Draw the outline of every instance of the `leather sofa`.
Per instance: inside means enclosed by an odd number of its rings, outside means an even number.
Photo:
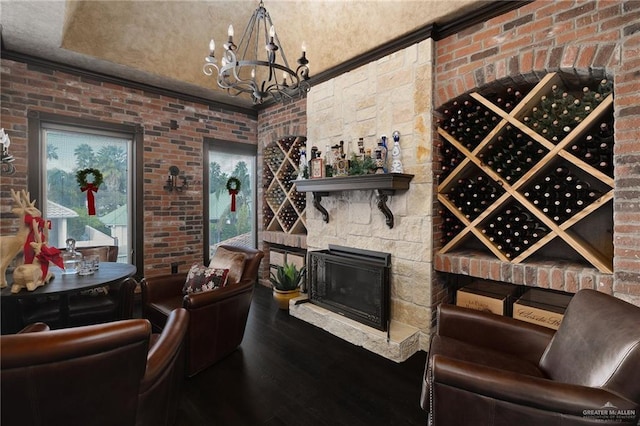
[[[161,330],[164,326],[168,313],[179,307],[183,307],[190,312],[189,328],[186,341],[186,375],[192,376],[212,365],[232,352],[241,344],[249,312],[260,263],[264,255],[262,251],[251,248],[226,245],[220,245],[217,250],[210,266],[230,268],[227,286],[213,290],[183,295],[183,289],[186,279],[186,273],[149,277],[142,280],[142,309],[143,317],[149,319],[155,330]],[[243,260],[238,263],[238,258]]]
[[[517,425],[521,426],[586,425],[637,425],[640,414],[640,308],[621,300],[593,290],[582,290],[572,297],[558,331],[510,318],[450,305],[442,305],[438,308],[436,332],[433,336],[423,378],[421,407],[430,413],[430,425]]]
[[[0,359],[1,423],[5,425],[87,425],[98,426],[127,425],[150,426],[174,424],[184,364],[181,359],[183,343],[188,324],[188,311],[179,309],[171,313],[162,335],[152,336],[150,322],[142,319],[120,321],[103,324],[49,331],[47,326],[42,323],[29,326],[20,333],[0,337],[2,355]]]

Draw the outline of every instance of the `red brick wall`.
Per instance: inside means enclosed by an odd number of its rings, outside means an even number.
[[[436,256],[435,262],[437,269],[495,279],[508,278],[513,282],[572,291],[582,288],[596,288],[640,305],[640,2],[600,1],[537,1],[477,25],[436,43],[436,82],[434,106],[438,108],[449,100],[493,82],[517,83],[521,81],[536,81],[547,72],[558,71],[584,76],[592,75],[596,78],[606,75],[614,79],[615,157],[614,234],[614,276],[595,273],[591,269],[566,268],[558,264],[534,265],[503,265],[490,259]]]
[[[1,63],[2,112],[1,125],[9,133],[12,143],[9,151],[15,158],[16,173],[12,176],[1,176],[1,234],[13,233],[18,228],[15,219],[10,212],[12,205],[9,188],[22,189],[27,187],[27,113],[33,110],[114,123],[140,125],[144,127],[144,171],[143,208],[145,220],[144,231],[144,271],[137,271],[147,276],[170,272],[170,263],[178,261],[181,271],[186,271],[193,261],[201,260],[203,251],[202,240],[203,214],[202,189],[204,137],[239,143],[257,144],[257,119],[244,114],[225,111],[202,104],[164,96],[51,70],[33,69],[22,63],[3,59]],[[167,192],[162,188],[170,165],[176,165],[189,178],[189,190],[181,193]],[[175,120],[180,127],[176,130],[170,130],[170,120]]]

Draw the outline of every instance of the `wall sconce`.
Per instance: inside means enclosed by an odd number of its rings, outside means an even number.
[[[3,127],[0,131],[0,143],[2,144],[1,157],[1,166],[0,173],[5,176],[14,174],[16,170],[14,165],[12,164],[15,160],[13,156],[9,154],[8,149],[10,145],[10,140],[9,135],[5,131]]]
[[[185,176],[179,177],[180,171],[178,167],[172,165],[169,169],[169,175],[168,175],[164,189],[170,192],[176,190],[174,191],[180,192],[187,189],[187,180]],[[178,179],[182,179],[182,185],[178,186]]]

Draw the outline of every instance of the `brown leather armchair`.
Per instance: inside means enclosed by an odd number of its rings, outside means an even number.
[[[234,272],[233,267],[229,272],[227,286],[213,290],[185,295],[182,291],[186,278],[186,273],[149,277],[142,280],[142,307],[143,317],[149,319],[155,329],[159,330],[163,328],[169,311],[182,306],[190,312],[189,328],[186,345],[186,375],[192,376],[215,363],[235,350],[242,341],[257,278],[260,262],[264,255],[262,251],[245,247],[222,245],[217,250],[211,266],[220,267],[236,262],[237,256],[244,257],[241,267]]]
[[[5,425],[108,425],[169,425],[175,420],[175,409],[179,397],[176,388],[176,377],[183,378],[183,364],[180,359],[189,314],[183,308],[171,313],[164,331],[160,336],[152,337],[150,323],[146,320],[139,319],[51,331],[42,323],[29,326],[18,334],[1,336],[0,341],[2,355],[0,359],[1,423]]]
[[[441,425],[590,425],[637,424],[640,413],[640,308],[621,300],[593,290],[581,290],[573,297],[557,332],[543,327],[510,318],[448,305],[439,306],[437,330],[433,337],[423,379],[421,407],[430,412],[430,424]]]

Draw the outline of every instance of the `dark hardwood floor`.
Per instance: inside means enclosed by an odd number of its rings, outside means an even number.
[[[314,326],[289,316],[288,312],[278,310],[272,299],[270,288],[257,286],[243,342],[240,348],[227,358],[184,383],[177,426],[213,425],[220,426],[264,425],[277,426],[318,426],[425,425],[427,416],[419,406],[421,380],[426,354],[421,351],[405,362],[399,364],[344,341]]]

